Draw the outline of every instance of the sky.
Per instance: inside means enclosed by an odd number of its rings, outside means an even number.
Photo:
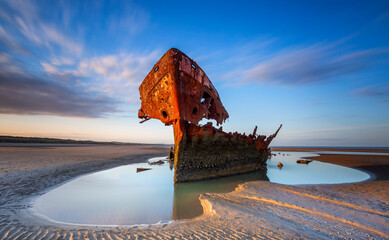
[[[223,125],[223,131],[251,133],[256,125],[260,134],[273,134],[281,123],[283,127],[271,146],[346,146],[389,147],[389,1],[190,1],[44,1],[0,0],[0,135],[44,137],[151,143],[174,143],[172,126],[165,126],[158,120],[151,120],[139,125],[137,114],[140,104],[138,87],[153,66],[168,49],[176,47],[195,60],[213,82],[230,117]]]

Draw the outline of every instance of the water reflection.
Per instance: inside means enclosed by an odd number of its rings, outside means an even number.
[[[191,218],[202,214],[202,208],[199,199],[199,194],[207,192],[216,193],[233,191],[240,183],[252,181],[268,181],[285,184],[309,184],[354,182],[366,180],[370,176],[363,172],[353,169],[325,163],[314,161],[308,165],[295,163],[298,158],[316,155],[311,153],[285,152],[272,157],[268,162],[267,174],[263,172],[258,172],[195,182],[173,184],[173,172],[168,163],[150,166],[146,163],[134,164],[119,167],[82,176],[60,186],[44,194],[34,201],[33,211],[58,222],[87,225],[119,225],[152,224],[159,222]],[[136,169],[140,167],[151,167],[152,170],[136,173]],[[284,166],[281,170],[276,166],[280,160]],[[167,160],[161,157],[150,159],[150,161]]]
[[[202,214],[202,207],[199,200],[199,195],[202,193],[215,193],[230,192],[234,190],[239,184],[251,181],[269,181],[266,175],[266,171],[260,171],[248,174],[232,176],[228,177],[205,180],[196,182],[178,183],[174,185],[174,194],[173,213],[172,218],[173,220],[184,219],[190,218],[198,216]]]
[[[308,164],[297,164],[295,160],[317,155],[319,154],[302,152],[280,152],[268,160],[268,166],[267,175],[272,183],[273,182],[289,185],[302,184],[330,184],[349,183],[363,181],[369,179],[370,176],[366,173],[355,169],[318,161],[313,161],[307,165]],[[282,170],[277,167],[278,161],[283,164]]]

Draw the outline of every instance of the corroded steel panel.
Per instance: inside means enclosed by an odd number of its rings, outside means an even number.
[[[140,96],[142,104],[138,114],[138,118],[148,119],[153,118],[158,119],[168,125],[172,124],[175,119],[182,119],[196,124],[203,118],[216,120],[217,124],[222,124],[229,116],[221,102],[219,95],[207,76],[201,68],[191,59],[177,49],[170,49],[154,66],[140,86]]]

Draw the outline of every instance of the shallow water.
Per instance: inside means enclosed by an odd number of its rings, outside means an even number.
[[[356,182],[367,180],[370,175],[357,170],[336,165],[314,161],[308,165],[295,163],[297,159],[309,156],[317,156],[312,153],[290,152],[284,152],[269,159],[267,174],[260,172],[215,179],[186,183],[173,184],[173,171],[168,161],[161,165],[150,166],[146,163],[134,164],[123,166],[78,177],[44,194],[34,201],[33,211],[54,221],[65,223],[88,225],[123,225],[150,224],[194,217],[202,214],[202,208],[198,199],[200,193],[209,192],[217,193],[233,191],[238,184],[250,181],[269,181],[284,184],[327,184]],[[136,173],[138,167],[153,168],[150,170]],[[165,157],[149,159],[151,161],[166,160]],[[281,170],[276,165],[280,160],[284,165]]]
[[[313,161],[308,164],[297,164],[295,160],[305,158],[309,156],[318,156],[318,154],[312,153],[290,152],[282,152],[268,160],[268,164],[267,175],[271,182],[289,185],[304,184],[333,184],[359,182],[366,180],[370,177],[367,173],[351,168],[318,161]],[[281,169],[277,167],[278,162],[282,162],[283,166]]]
[[[389,153],[370,152],[355,152],[347,151],[349,152],[339,151],[318,151],[314,153],[323,154],[340,154],[357,155],[367,155],[384,156],[389,156]]]

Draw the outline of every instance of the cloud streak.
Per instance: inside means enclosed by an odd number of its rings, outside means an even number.
[[[50,62],[41,62],[42,69],[50,76],[57,76],[58,78],[73,79],[77,78],[84,79],[83,84],[89,89],[97,91],[102,91],[109,96],[119,99],[124,103],[129,104],[135,104],[139,102],[139,97],[138,88],[141,82],[151,68],[159,55],[159,51],[154,51],[144,54],[123,53],[99,56],[82,59],[77,63],[70,66],[63,62],[60,64],[57,60]]]
[[[353,93],[354,95],[362,97],[366,97],[383,98],[381,97],[388,98],[389,96],[389,88],[388,84],[376,84],[378,85],[374,85],[368,86],[354,90]],[[381,101],[386,102],[385,100],[381,100]]]
[[[263,57],[262,55],[262,60],[250,67],[231,72],[225,75],[229,78],[238,79],[238,83],[242,84],[251,83],[259,83],[273,85],[296,86],[321,82],[344,76],[363,71],[378,64],[377,56],[388,55],[388,49],[373,49],[345,52],[341,50],[343,46],[338,46],[334,44],[327,45],[323,44],[315,44],[310,46],[292,47],[283,49],[273,54]]]
[[[92,39],[96,32],[120,37],[131,36],[140,31],[147,25],[148,15],[129,1],[115,2],[87,2],[74,3],[78,8],[67,2],[48,2],[47,9],[41,2],[18,0],[3,0],[0,5],[0,114],[38,114],[81,117],[103,117],[113,113],[118,114],[125,108],[125,104],[133,105],[139,103],[138,86],[152,66],[156,59],[159,52],[149,51],[144,54],[129,53],[124,51],[114,54],[101,54],[95,49],[85,49],[83,42]],[[117,14],[110,14],[109,20],[104,17],[107,7],[117,10]],[[92,38],[87,34],[92,33]],[[117,4],[122,5],[118,9]]]
[[[84,89],[78,88],[78,91],[70,89],[56,82],[23,74],[13,73],[8,71],[0,70],[0,113],[5,114],[22,114],[45,115],[54,115],[76,117],[103,117],[107,114],[117,112],[117,102],[112,99],[94,92],[88,92]]]
[[[7,8],[8,11],[2,11],[0,15],[0,20],[2,20],[3,25],[0,29],[0,38],[2,42],[15,50],[24,51],[26,50],[20,45],[26,45],[33,44],[39,47],[45,47],[52,51],[59,51],[63,53],[79,56],[83,53],[83,44],[71,38],[62,33],[51,21],[42,19],[40,10],[34,5],[34,1],[25,1],[19,0],[11,1],[5,0],[0,6],[1,7]]]

